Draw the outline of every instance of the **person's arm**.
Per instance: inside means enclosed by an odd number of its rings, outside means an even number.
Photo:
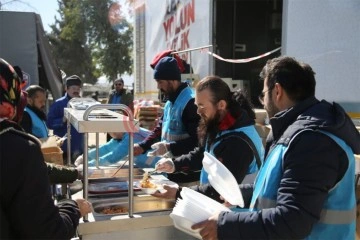
[[[160,141],[161,137],[162,129],[162,124],[163,116],[162,116],[157,125],[152,131],[146,138],[146,139],[138,143],[139,145],[144,151],[143,153],[144,153],[151,149],[151,145],[159,141]]]
[[[49,179],[51,184],[64,183],[71,183],[78,179],[78,173],[77,168],[58,165],[47,163],[46,164],[47,166]]]
[[[21,126],[27,133],[32,134],[32,121],[30,116],[25,110],[23,113],[22,119],[20,123]]]
[[[197,130],[200,118],[200,117],[197,113],[197,107],[194,103],[195,99],[191,99],[187,104],[183,111],[182,117],[182,121],[185,127],[186,131],[190,136],[187,138],[170,143],[170,147],[171,153],[175,156],[179,156],[185,153],[187,153],[191,151],[198,145],[198,141]]]
[[[302,239],[309,235],[313,226],[320,218],[322,207],[328,195],[328,191],[334,186],[344,173],[343,169],[347,167],[347,161],[345,153],[341,148],[328,137],[317,133],[302,133],[291,145],[283,161],[283,173],[279,188],[277,192],[277,203],[275,208],[270,208],[255,212],[243,212],[239,213],[231,212],[221,212],[218,219],[218,239]]]
[[[111,140],[101,147],[102,149],[101,153],[99,153],[99,165],[104,166],[114,164],[123,158],[127,155],[128,155],[128,145],[129,147],[128,140],[128,133],[124,134],[123,139],[119,141],[114,139]],[[89,166],[95,166],[96,163],[95,156],[94,157],[89,163]]]
[[[196,147],[195,149],[187,154],[182,155],[174,159],[173,160],[175,168],[175,172],[180,172],[180,171],[184,172],[191,171],[197,171],[202,169],[202,160],[204,156],[204,148],[200,147]]]

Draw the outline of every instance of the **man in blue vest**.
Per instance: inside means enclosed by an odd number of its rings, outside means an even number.
[[[46,115],[45,111],[46,97],[46,91],[41,87],[37,85],[31,85],[26,89],[27,97],[27,104],[25,108],[20,124],[26,132],[31,134],[39,138],[44,138],[48,137],[48,129],[46,123]]]
[[[201,118],[198,130],[199,146],[189,153],[176,158],[163,158],[158,161],[156,165],[156,171],[170,173],[190,170],[201,169],[200,184],[203,189],[210,186],[204,186],[209,183],[207,172],[202,167],[202,161],[204,157],[204,152],[208,152],[217,158],[232,174],[238,183],[243,182],[246,176],[246,182],[252,182],[256,175],[262,163],[264,152],[261,139],[255,128],[255,113],[252,108],[250,103],[240,88],[232,94],[229,87],[221,78],[214,76],[207,76],[197,83],[196,90],[195,103],[198,107],[198,113]],[[162,197],[171,197],[171,190],[163,194],[155,194],[155,196]],[[220,198],[213,188],[212,198],[220,201]]]
[[[221,212],[214,215],[207,220],[193,225],[192,229],[199,229],[203,239],[355,239],[356,218],[355,181],[355,165],[354,154],[360,154],[360,135],[351,120],[342,108],[337,103],[330,103],[324,100],[320,101],[315,98],[315,79],[313,69],[307,64],[301,63],[293,58],[285,56],[269,60],[259,76],[264,80],[263,90],[259,98],[268,113],[272,130],[267,139],[264,164],[259,173],[254,185],[240,185],[248,209],[243,212]]]
[[[50,107],[48,115],[47,124],[49,128],[53,130],[54,135],[62,137],[67,133],[67,122],[64,116],[64,108],[66,108],[68,103],[70,99],[76,97],[80,97],[81,85],[82,83],[80,78],[76,75],[72,75],[66,79],[66,92],[64,96],[56,100]],[[84,135],[81,133],[77,132],[75,128],[71,125],[71,161],[73,164],[77,157],[83,153]],[[66,161],[68,152],[67,151],[67,140],[65,140],[62,145],[62,147],[65,163]]]
[[[198,142],[197,135],[197,129],[199,122],[199,116],[197,113],[197,108],[194,102],[194,92],[187,84],[181,82],[181,74],[176,59],[172,57],[164,57],[159,60],[154,69],[154,79],[157,81],[158,89],[169,98],[165,105],[163,115],[155,128],[145,140],[139,143],[134,145],[134,156],[144,153],[151,149],[150,156],[162,156],[166,154],[168,156],[179,156],[189,152],[194,149]],[[169,179],[178,182],[190,182],[199,180],[200,171],[193,174],[183,175],[182,173],[169,175]]]

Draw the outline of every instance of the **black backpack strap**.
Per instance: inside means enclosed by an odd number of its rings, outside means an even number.
[[[259,170],[262,164],[261,159],[257,150],[252,140],[243,132],[233,131],[235,132],[230,132],[220,136],[215,139],[216,142],[219,141],[226,139],[226,138],[235,137],[242,139],[245,143],[246,142],[252,151],[255,157],[257,166]]]

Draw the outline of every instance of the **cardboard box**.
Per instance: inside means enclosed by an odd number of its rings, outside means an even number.
[[[255,127],[258,133],[261,138],[265,138],[266,139],[271,129],[272,128],[268,125],[262,125],[257,123],[256,122]]]
[[[63,152],[60,147],[54,146],[52,147],[47,147],[41,148],[45,162],[52,163],[56,164],[63,165]]]
[[[267,113],[265,109],[254,109],[256,117],[255,122],[262,125],[265,125],[266,119],[268,118]]]

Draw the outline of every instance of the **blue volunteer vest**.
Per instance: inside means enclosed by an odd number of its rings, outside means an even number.
[[[162,132],[161,141],[171,142],[181,140],[191,136],[186,132],[184,124],[182,122],[182,114],[184,109],[187,104],[194,96],[193,90],[189,87],[185,87],[181,92],[173,104],[169,101],[166,102],[164,109],[163,119],[162,126]]]
[[[219,134],[218,134],[216,138],[220,137],[225,134],[233,132],[242,132],[248,136],[252,141],[255,146],[258,153],[261,159],[261,162],[263,162],[264,150],[263,146],[262,141],[253,124],[252,126],[243,127],[235,129],[223,131]],[[247,174],[249,175],[252,174],[256,174],[258,170],[259,170],[257,165],[255,155],[254,158],[252,162],[249,166]],[[205,184],[209,182],[208,177],[208,175],[204,168],[202,168],[200,178],[200,184]],[[210,148],[210,149],[209,153],[213,155],[214,157],[214,150],[219,143],[220,143],[222,139],[219,139],[221,140],[215,142]],[[208,149],[207,147],[204,149]],[[241,159],[238,160],[241,161]]]
[[[40,119],[30,108],[26,107],[25,107],[24,111],[25,111],[30,115],[32,122],[32,135],[33,135],[39,138],[44,138],[48,137],[48,130],[46,124],[46,122]]]
[[[319,131],[333,139],[346,152],[349,163],[347,171],[343,177],[334,188],[329,191],[328,197],[324,204],[319,222],[314,225],[311,234],[305,239],[355,239],[356,217],[356,203],[354,187],[355,175],[355,160],[353,152],[349,146],[341,139],[327,132]],[[277,192],[279,187],[282,174],[282,160],[291,143],[291,140],[288,146],[278,145],[270,152],[256,179],[254,189],[253,195],[250,206],[250,211],[276,207]],[[312,130],[303,130],[292,137],[292,140],[299,134],[304,131],[314,131]]]

